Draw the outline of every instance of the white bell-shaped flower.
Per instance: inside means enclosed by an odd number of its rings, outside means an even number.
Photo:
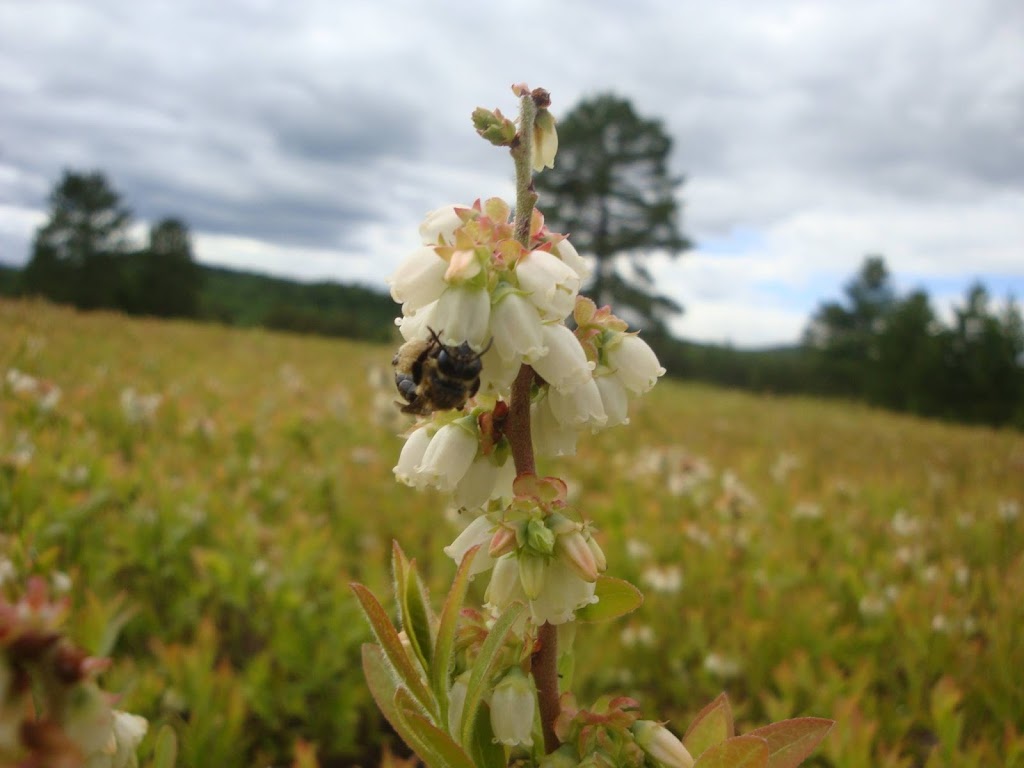
[[[575,248],[568,239],[563,239],[554,246],[553,250],[561,259],[564,263],[576,272],[580,279],[581,283],[585,283],[590,277],[592,273],[592,269],[588,261],[577,252]]]
[[[408,436],[399,456],[398,463],[393,469],[396,479],[406,485],[417,487],[424,487],[425,481],[419,473],[418,468],[431,441],[431,433],[425,425],[417,429]]]
[[[436,245],[440,242],[450,245],[454,244],[454,231],[464,225],[455,208],[468,208],[468,206],[447,205],[427,213],[419,228],[419,232],[422,242],[426,245]]]
[[[450,286],[432,307],[429,317],[425,318],[426,324],[438,333],[443,343],[456,345],[466,341],[474,350],[482,350],[486,345],[489,338],[490,298],[488,291],[484,289],[465,286]]]
[[[604,426],[610,427],[629,423],[628,414],[628,397],[625,387],[618,376],[611,375],[608,369],[599,368],[595,373],[594,381],[600,394],[605,415],[607,420]]]
[[[590,377],[586,382],[571,391],[563,392],[553,388],[549,392],[550,406],[555,417],[562,425],[573,428],[589,426],[595,431],[606,425],[607,420],[600,391],[594,379]]]
[[[536,696],[533,682],[517,667],[513,667],[495,687],[491,695],[490,708],[491,727],[496,741],[507,746],[533,746],[532,733],[536,703]]]
[[[423,455],[421,462],[416,468],[417,482],[431,485],[445,492],[453,491],[468,470],[476,455],[478,447],[478,437],[469,430],[455,423],[442,426],[431,439]]]
[[[554,388],[564,391],[571,391],[584,384],[592,377],[593,364],[589,362],[583,349],[573,332],[561,323],[549,323],[542,327],[544,343],[549,352],[532,363],[534,370]]]
[[[516,264],[515,271],[520,287],[529,294],[530,300],[547,320],[562,320],[572,311],[581,282],[580,277],[573,269],[552,253],[546,251],[534,250],[522,257]]]
[[[606,348],[607,363],[629,392],[637,395],[646,393],[657,383],[657,379],[666,372],[659,362],[655,354],[648,344],[635,335],[622,334],[619,339],[611,342]]]
[[[399,266],[395,273],[387,280],[392,297],[397,303],[402,304],[404,313],[411,313],[439,298],[447,286],[444,277],[449,264],[438,255],[433,247],[421,247],[408,256]]]
[[[502,359],[530,362],[546,354],[548,350],[544,344],[541,318],[535,306],[525,297],[512,291],[503,296],[492,306],[491,319],[491,329],[494,339],[494,345]]]
[[[550,457],[575,455],[578,433],[576,429],[565,425],[556,418],[552,408],[549,388],[547,394],[542,394],[538,400],[531,405],[531,429],[535,450],[538,456]]]
[[[471,576],[489,569],[494,564],[494,560],[488,553],[487,545],[491,538],[496,527],[496,523],[487,515],[480,515],[469,524],[450,545],[444,548],[444,553],[454,561],[456,565],[460,565],[467,552],[474,546],[480,545],[470,570]]]

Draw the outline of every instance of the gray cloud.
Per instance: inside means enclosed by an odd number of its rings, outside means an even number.
[[[317,254],[317,271],[371,251],[383,277],[411,243],[421,212],[447,202],[508,192],[511,172],[506,156],[474,138],[467,116],[477,104],[514,111],[508,85],[522,80],[551,89],[557,115],[585,95],[610,90],[629,96],[642,114],[661,117],[675,140],[674,168],[689,179],[682,192],[689,235],[700,241],[752,229],[761,235],[749,259],[780,279],[805,280],[812,272],[840,279],[866,248],[889,253],[921,274],[951,271],[959,253],[970,252],[974,270],[1005,269],[1012,241],[1024,238],[1011,213],[1024,197],[1024,9],[1017,0],[866,0],[862,3],[728,0],[713,4],[688,0],[534,3],[524,23],[512,6],[448,7],[401,0],[390,2],[313,0],[280,6],[242,2],[93,0],[89,2],[0,3],[0,206],[23,212],[1,226],[0,261],[21,261],[31,235],[24,209],[44,210],[47,193],[64,168],[103,169],[141,219],[180,215],[196,232],[262,241],[270,248]],[[665,266],[667,284],[716,279],[723,271]],[[211,237],[201,259],[230,261],[231,237]],[[735,301],[748,305],[759,295],[750,274],[736,276]],[[727,314],[728,286],[714,290],[716,316]],[[714,254],[699,254],[693,263],[714,263]],[[532,43],[528,53],[513,49],[525,39]],[[266,264],[290,263],[280,254]]]

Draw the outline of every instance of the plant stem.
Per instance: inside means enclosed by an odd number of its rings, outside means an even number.
[[[560,712],[557,666],[557,628],[546,622],[538,628],[537,649],[531,658],[531,670],[537,690],[546,753],[552,753],[560,744],[554,729],[554,723]],[[537,198],[532,179],[532,136],[536,107],[531,96],[527,94],[522,96],[518,139],[511,149],[516,171],[515,238],[525,249],[529,250],[531,218]],[[532,441],[530,418],[530,398],[534,375],[533,367],[523,364],[511,389],[511,399],[505,432],[509,439],[517,475],[528,473],[537,474]]]

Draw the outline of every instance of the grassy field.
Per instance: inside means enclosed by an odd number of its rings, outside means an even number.
[[[81,314],[40,303],[0,302],[0,551],[21,575],[43,572],[75,601],[73,632],[90,650],[116,658],[103,685],[124,695],[118,706],[177,727],[183,765],[249,766],[290,763],[299,741],[314,745],[322,765],[369,765],[386,738],[362,682],[358,647],[369,638],[347,585],[354,579],[387,593],[390,541],[397,538],[440,592],[455,570],[440,550],[459,530],[441,496],[398,486],[391,477],[403,427],[391,391],[388,348],[258,331]],[[598,521],[611,575],[629,579],[645,590],[646,605],[617,624],[579,626],[576,681],[582,699],[609,691],[635,695],[648,713],[683,725],[720,691],[728,691],[742,730],[796,714],[831,717],[839,721],[810,766],[1022,766],[1024,756],[1024,435],[921,421],[846,404],[754,396],[665,381],[640,404],[631,424],[588,439],[577,457],[541,468],[567,477],[577,505]]]

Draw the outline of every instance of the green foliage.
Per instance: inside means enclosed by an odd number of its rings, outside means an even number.
[[[75,636],[110,649],[115,662],[100,683],[123,696],[117,706],[151,720],[141,757],[166,723],[178,733],[179,765],[213,736],[208,718],[222,717],[219,741],[246,765],[289,764],[305,745],[314,745],[322,765],[374,765],[388,735],[362,678],[362,645],[372,640],[347,584],[355,579],[380,595],[393,583],[387,563],[393,538],[417,543],[416,575],[425,590],[443,596],[456,569],[438,553],[459,531],[444,520],[440,496],[399,486],[392,477],[402,425],[387,378],[393,348],[216,326],[75,312],[41,303],[0,301],[3,376],[14,368],[62,390],[60,401],[47,410],[36,395],[0,382],[0,532],[9,538],[0,553],[34,562],[37,574],[63,570],[71,576]],[[838,721],[813,758],[817,765],[856,768],[937,765],[1013,766],[1024,753],[1024,691],[1009,670],[1024,668],[1024,605],[1015,586],[1024,583],[1024,491],[1019,480],[1024,438],[1017,432],[931,422],[847,403],[756,396],[664,381],[631,414],[631,426],[581,442],[577,458],[537,468],[541,474],[566,474],[587,491],[578,500],[602,526],[597,535],[615,574],[642,587],[646,601],[623,620],[577,627],[575,673],[581,701],[614,691],[637,697],[644,710],[682,727],[725,688],[733,705],[737,734],[765,723],[815,714]],[[455,666],[459,598],[439,606],[427,688],[435,699]],[[371,367],[383,373],[383,389],[363,375]],[[211,694],[224,703],[217,714],[201,698]],[[459,587],[478,597],[480,577]],[[151,413],[138,401],[160,395]],[[122,623],[115,635],[99,627]],[[415,604],[419,587],[404,591]]]
[[[600,306],[611,302],[644,329],[663,330],[667,319],[682,309],[671,298],[657,294],[650,276],[642,264],[642,257],[656,251],[675,255],[689,247],[689,242],[679,233],[679,209],[674,190],[682,181],[670,174],[668,160],[672,142],[659,120],[639,117],[628,100],[608,93],[582,101],[558,123],[559,149],[555,166],[534,179],[547,222],[559,231],[570,233],[576,250],[597,260],[593,283],[583,291]],[[616,271],[614,260],[620,256],[630,257],[634,271],[630,279]]]

